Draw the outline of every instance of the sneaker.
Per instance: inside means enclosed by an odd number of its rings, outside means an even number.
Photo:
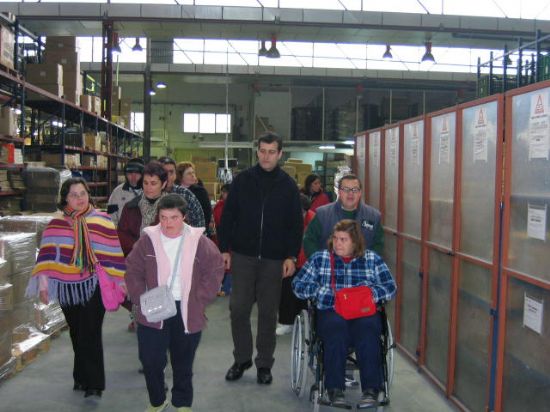
[[[166,399],[163,404],[159,406],[157,406],[149,405],[145,412],[160,412],[165,410],[169,405],[168,401]]]
[[[378,399],[379,391],[375,389],[371,388],[367,388],[366,390],[362,392],[362,395],[359,402],[357,404],[357,409],[361,409],[372,408],[376,407],[378,404]]]
[[[328,399],[330,403],[331,406],[335,407],[346,408],[346,409],[351,407],[351,404],[346,401],[345,398],[343,390],[339,388],[335,388],[331,389],[327,389]]]
[[[282,325],[280,323],[276,329],[276,335],[280,336],[288,334],[292,332],[293,328],[293,326],[291,325]]]

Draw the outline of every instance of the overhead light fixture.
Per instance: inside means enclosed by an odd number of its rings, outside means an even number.
[[[261,47],[258,52],[258,55],[261,57],[266,57],[268,52],[267,48],[266,47],[266,42],[267,41],[263,40],[261,42]]]
[[[506,66],[511,66],[513,63],[510,57],[511,56],[507,54],[504,59]]]
[[[165,82],[161,81],[160,81],[156,83],[156,88],[159,89],[165,89],[167,88],[167,84]]]
[[[150,89],[149,91],[149,95],[151,96],[155,96],[156,95],[156,91],[154,89]]]
[[[119,42],[118,32],[113,32],[112,45],[112,53],[122,53],[121,48]]]
[[[335,145],[321,145],[320,147],[319,145],[319,149],[324,150],[331,150],[335,149]]]
[[[351,145],[355,145],[355,141],[353,140],[346,140],[342,142],[345,144]]]
[[[276,37],[277,36],[273,35],[271,41],[271,47],[267,52],[266,57],[269,58],[280,58],[280,54],[276,46]]]
[[[388,43],[388,45],[386,45],[386,50],[382,57],[384,58],[382,59],[386,59],[388,60],[393,59],[393,57],[391,51],[391,47]]]
[[[421,60],[422,64],[424,62],[430,62],[435,63],[435,61],[434,57],[432,53],[432,43],[430,42],[426,42],[425,44],[425,48],[426,50]]]
[[[143,51],[143,49],[141,45],[140,46],[140,41],[139,37],[136,37],[136,41],[134,46],[132,47],[132,51],[139,52]]]

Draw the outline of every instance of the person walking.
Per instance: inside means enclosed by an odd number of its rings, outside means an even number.
[[[257,150],[258,164],[238,174],[233,181],[223,212],[218,235],[219,245],[223,255],[226,270],[232,270],[232,292],[230,296],[230,310],[231,326],[234,348],[234,362],[227,372],[225,379],[231,382],[240,379],[246,369],[252,367],[253,343],[250,319],[253,303],[258,302],[258,320],[256,345],[257,353],[255,360],[257,371],[257,383],[269,385],[272,381],[271,369],[274,363],[274,352],[276,344],[275,333],[280,296],[282,278],[292,276],[295,270],[295,263],[300,249],[303,230],[303,221],[298,189],[293,179],[277,165],[282,155],[282,140],[279,135],[269,132],[259,137]]]
[[[100,397],[105,389],[105,377],[102,338],[102,327],[105,311],[101,297],[97,272],[100,264],[110,280],[124,287],[125,262],[114,225],[108,215],[94,208],[90,196],[90,190],[84,178],[76,177],[65,181],[60,190],[60,202],[58,206],[63,211],[63,216],[52,219],[44,231],[36,263],[26,292],[28,296],[39,296],[42,303],[48,304],[50,300],[58,300],[68,325],[74,354],[73,369],[73,391],[84,391],[84,397]]]
[[[116,227],[118,224],[124,205],[142,193],[142,182],[144,163],[142,159],[136,158],[129,160],[125,166],[124,171],[126,181],[114,188],[108,200],[107,211]]]
[[[127,258],[126,281],[130,298],[136,307],[138,346],[140,360],[142,364],[150,403],[145,412],[159,412],[168,407],[164,381],[164,372],[167,362],[167,351],[169,352],[173,375],[172,404],[178,412],[190,412],[193,400],[192,371],[195,353],[201,338],[201,332],[206,325],[205,307],[215,299],[223,274],[223,259],[215,244],[202,234],[205,228],[193,228],[185,223],[186,203],[182,197],[176,194],[166,194],[158,203],[159,224],[144,228],[143,233]],[[170,285],[170,291],[176,303],[177,314],[160,322],[149,322],[142,312],[140,304],[140,295],[160,285]]]

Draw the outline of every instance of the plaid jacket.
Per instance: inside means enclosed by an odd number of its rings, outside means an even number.
[[[376,302],[392,300],[396,292],[396,285],[387,266],[379,255],[367,249],[364,255],[346,264],[339,256],[335,256],[336,291],[343,288],[366,285],[370,287]],[[331,286],[330,254],[327,249],[313,254],[293,280],[292,285],[295,295],[302,299],[313,299],[316,303],[316,307],[321,310],[330,309],[334,307],[334,293]]]

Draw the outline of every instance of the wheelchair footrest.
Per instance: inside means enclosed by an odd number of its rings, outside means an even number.
[[[334,404],[327,399],[326,399],[323,397],[322,397],[317,400],[317,401],[320,405],[333,407],[336,408],[350,410],[354,407],[350,404]]]

